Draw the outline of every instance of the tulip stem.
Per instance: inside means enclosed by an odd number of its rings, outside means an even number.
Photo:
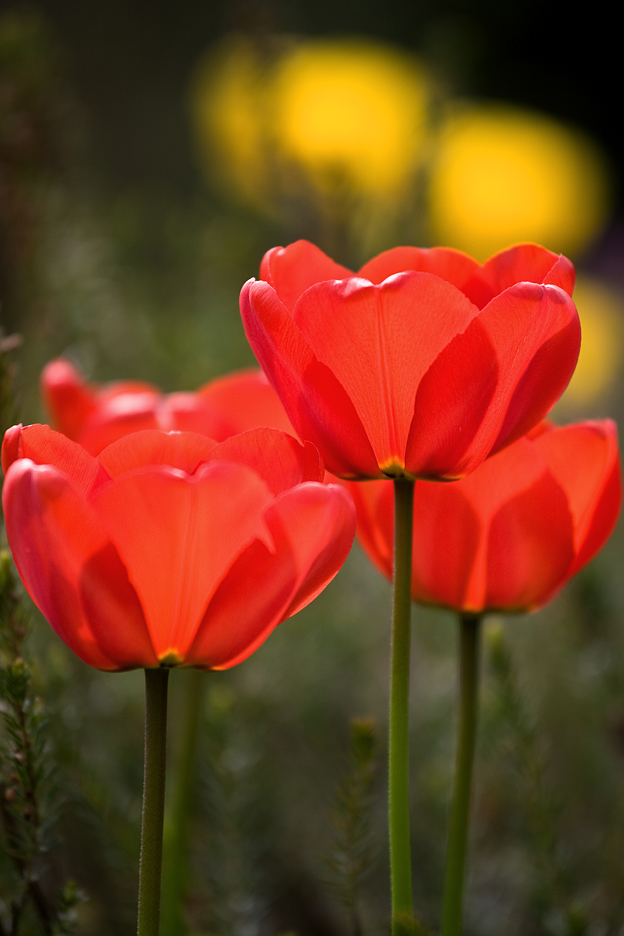
[[[462,929],[462,912],[464,879],[469,823],[472,778],[478,711],[479,659],[480,641],[480,615],[462,614],[460,618],[460,652],[459,681],[460,703],[454,786],[448,846],[442,932],[442,936],[460,936]]]
[[[409,699],[412,542],[414,482],[403,478],[394,481],[395,503],[395,534],[394,577],[389,728],[389,826],[392,905],[392,936],[401,936],[413,929],[413,912],[410,841],[409,772]]]
[[[162,851],[166,755],[167,694],[169,669],[165,668],[145,669],[146,704],[145,721],[144,778],[139,884],[137,936],[159,936]]]
[[[193,807],[195,797],[197,750],[206,674],[199,669],[181,670],[180,675],[183,681],[182,737],[175,772],[171,812],[165,823],[163,880],[162,887],[162,936],[180,936],[187,931],[184,920],[183,907],[188,878],[188,841],[192,823]]]

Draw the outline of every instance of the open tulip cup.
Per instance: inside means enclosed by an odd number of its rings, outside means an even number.
[[[7,534],[18,571],[29,594],[61,639],[87,664],[108,672],[145,668],[146,700],[144,785],[137,933],[141,936],[159,936],[168,675],[173,666],[217,671],[237,665],[254,652],[278,624],[311,602],[335,576],[349,552],[355,532],[355,510],[349,493],[339,485],[323,483],[324,467],[316,448],[275,429],[255,429],[218,442],[196,433],[147,430],[124,435],[94,457],[80,445],[46,426],[14,426],[5,435],[1,454],[5,477],[3,497]]]
[[[392,479],[394,486],[393,608],[389,729],[389,818],[393,932],[397,936],[413,926],[409,807],[408,717],[414,486],[417,479],[450,482],[469,476],[490,457],[528,434],[545,416],[567,386],[575,367],[580,347],[580,324],[572,296],[575,278],[573,265],[564,257],[532,244],[518,245],[495,255],[482,265],[462,252],[444,248],[399,247],[374,257],[356,273],[336,263],[308,241],[271,249],[262,261],[259,281],[248,280],[240,295],[241,314],[248,339],[299,437],[315,443],[329,471],[346,480]],[[464,616],[464,631],[478,633],[476,608]]]

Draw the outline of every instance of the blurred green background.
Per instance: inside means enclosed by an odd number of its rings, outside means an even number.
[[[166,390],[189,389],[253,361],[238,315],[238,294],[268,248],[306,236],[355,269],[371,255],[397,243],[448,244],[484,257],[514,241],[533,239],[571,255],[579,271],[578,305],[584,332],[580,369],[556,414],[561,420],[621,414],[624,243],[617,33],[597,6],[575,19],[555,3],[425,2],[327,0],[213,2],[47,0],[27,5],[0,3],[0,317],[4,333],[21,333],[16,384],[22,421],[44,420],[36,387],[41,366],[59,353],[68,356],[95,382],[131,377],[151,380]],[[390,590],[356,547],[339,577],[315,603],[281,627],[254,656],[233,671],[203,676],[196,795],[187,880],[186,922],[180,932],[205,936],[339,936],[357,932],[341,866],[341,785],[349,768],[349,723],[354,716],[376,719],[379,763],[369,802],[371,850],[356,904],[364,934],[387,933],[389,908],[384,767]],[[466,927],[469,936],[616,936],[624,934],[624,674],[622,533],[619,528],[604,552],[544,612],[490,624],[487,630]],[[52,889],[70,875],[85,890],[77,931],[85,936],[133,933],[141,791],[142,675],[101,675],[76,661],[37,614],[29,646],[38,691],[48,706],[64,807],[44,886]],[[438,927],[452,762],[456,682],[455,623],[450,614],[415,608],[412,707],[414,881],[417,908],[433,931]],[[184,730],[185,672],[172,674],[171,765],[174,770]]]

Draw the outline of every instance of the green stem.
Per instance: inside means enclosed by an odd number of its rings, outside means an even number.
[[[409,931],[413,916],[410,841],[409,776],[409,732],[408,728],[409,708],[410,642],[413,507],[414,481],[397,478],[394,482],[395,496],[395,535],[394,580],[389,728],[389,825],[393,936]]]
[[[138,915],[137,936],[159,936],[160,900],[166,757],[167,693],[169,672],[167,668],[145,669],[146,704],[145,721],[144,779],[139,882]]]
[[[471,795],[471,787],[478,712],[479,657],[480,635],[480,615],[462,614],[460,618],[460,705],[454,786],[448,848],[442,931],[442,936],[460,936],[462,929],[462,906]]]
[[[206,682],[206,674],[198,670],[182,670],[180,674],[184,681],[183,688],[184,693],[182,717],[183,722],[181,744],[177,761],[171,811],[165,824],[162,900],[162,936],[182,936],[186,931],[183,914],[183,908],[187,879],[188,859],[187,855],[189,835],[193,809],[196,773],[197,746],[202,707],[203,692]]]

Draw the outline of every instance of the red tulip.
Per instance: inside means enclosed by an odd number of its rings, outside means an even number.
[[[621,470],[615,423],[609,421],[589,422],[558,428],[543,424],[532,433],[484,462],[473,474],[449,485],[419,480],[415,484],[412,577],[412,598],[422,603],[444,606],[462,612],[494,611],[519,612],[535,609],[550,600],[569,578],[590,561],[608,539],[616,524],[622,500]],[[392,579],[394,522],[392,485],[382,480],[348,485],[356,504],[359,540],[371,560],[388,578]]]
[[[8,538],[20,576],[31,596],[57,633],[85,663],[106,670],[179,665],[222,670],[242,661],[260,645],[277,624],[307,605],[335,576],[349,552],[355,530],[355,513],[349,494],[338,485],[322,485],[323,467],[315,447],[272,429],[252,430],[219,443],[193,433],[145,431],[125,436],[94,458],[76,443],[46,426],[14,427],[5,434],[1,457],[5,474],[3,500]]]
[[[43,399],[55,427],[69,438],[78,442],[94,456],[110,444],[128,433],[146,429],[192,431],[220,441],[231,436],[256,427],[276,428],[291,434],[295,433],[276,394],[261,371],[255,368],[239,371],[208,383],[195,392],[179,392],[166,395],[152,385],[136,381],[117,382],[100,387],[86,383],[75,367],[68,360],[56,359],[44,367],[40,380]]]
[[[262,281],[249,280],[241,292],[241,311],[248,338],[260,363],[275,388],[298,435],[316,443],[329,471],[346,478],[415,477],[450,480],[470,473],[491,454],[523,436],[542,419],[566,387],[576,364],[580,342],[579,319],[571,297],[575,270],[567,259],[535,245],[519,245],[496,255],[482,266],[465,254],[450,249],[395,248],[371,260],[356,274],[337,264],[309,242],[303,241],[267,252],[261,265]]]

